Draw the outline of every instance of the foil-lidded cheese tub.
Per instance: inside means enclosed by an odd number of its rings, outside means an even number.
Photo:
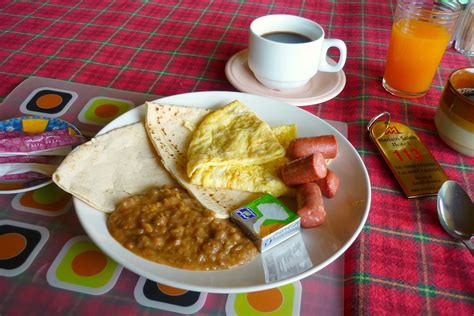
[[[264,194],[255,200],[235,210],[231,214],[231,220],[239,226],[256,244],[260,252],[268,250],[294,235],[300,232],[300,217],[276,198],[269,194]]]

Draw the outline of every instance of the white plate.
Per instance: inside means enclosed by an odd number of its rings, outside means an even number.
[[[248,50],[245,49],[232,56],[227,63],[225,70],[226,76],[230,83],[237,89],[244,92],[265,96],[280,100],[296,106],[302,106],[323,103],[337,96],[342,91],[345,86],[346,80],[345,74],[343,70],[336,72],[318,72],[308,83],[301,87],[289,90],[283,91],[274,90],[266,87],[257,80],[248,66]],[[328,57],[329,62],[335,64],[336,62]]]
[[[0,189],[0,194],[13,194],[22,193],[35,190],[46,186],[52,183],[52,179],[51,178],[47,178],[39,181],[36,181],[35,184],[30,186],[19,189],[1,190]]]
[[[114,240],[107,230],[106,215],[90,207],[78,199],[74,199],[75,209],[82,226],[93,241],[109,256],[130,270],[149,279],[172,286],[189,290],[219,293],[251,292],[280,286],[306,277],[322,269],[342,255],[357,237],[366,221],[370,207],[371,195],[370,181],[365,167],[359,155],[350,143],[336,130],[324,121],[306,111],[279,101],[264,97],[235,92],[197,92],[166,97],[155,101],[166,104],[210,108],[223,105],[233,100],[238,99],[255,111],[258,115],[272,126],[282,124],[297,123],[298,136],[309,136],[321,134],[335,134],[339,144],[339,152],[337,157],[331,164],[331,168],[339,175],[341,182],[340,188],[335,198],[325,201],[327,219],[325,224],[315,229],[302,229],[301,234],[312,264],[308,270],[284,279],[266,283],[261,254],[248,264],[230,270],[198,272],[178,269],[148,261],[127,250]],[[127,112],[110,123],[100,133],[144,119],[144,107],[142,106]]]

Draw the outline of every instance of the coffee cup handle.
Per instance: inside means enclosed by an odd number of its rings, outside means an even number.
[[[347,49],[345,44],[342,40],[338,39],[325,39],[322,45],[321,58],[319,68],[320,71],[325,72],[336,72],[340,71],[343,67],[345,63],[347,55]],[[336,65],[333,65],[327,62],[327,52],[330,47],[335,47],[339,49],[340,55],[339,59]]]

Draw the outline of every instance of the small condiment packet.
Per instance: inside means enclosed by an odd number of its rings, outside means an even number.
[[[300,217],[292,211],[276,198],[269,194],[265,194],[253,201],[231,213],[231,220],[237,224],[256,244],[261,253],[277,245],[300,231]]]
[[[24,116],[0,121],[0,155],[3,156],[21,154],[19,155],[31,154],[35,154],[48,151],[78,145],[84,141],[79,130],[73,125],[66,121],[56,118],[37,116]]]
[[[390,112],[384,112],[371,119],[367,127],[370,136],[373,141],[397,180],[401,186],[403,191],[408,198],[436,195],[442,185],[448,178],[442,168],[412,129],[398,122],[390,121]],[[388,118],[384,121],[378,120],[384,116]]]
[[[0,140],[0,153],[7,154],[13,155],[17,153],[36,153],[71,145],[79,143],[82,141],[82,137],[78,135],[72,135],[69,129],[61,129],[59,130],[54,130],[36,134],[30,134],[24,133],[15,137],[7,137]]]

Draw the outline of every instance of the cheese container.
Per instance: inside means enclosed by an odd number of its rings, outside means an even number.
[[[256,244],[261,253],[275,246],[294,235],[300,231],[300,217],[276,198],[269,194],[265,194],[253,201],[235,210],[231,214],[231,220],[241,228]]]

